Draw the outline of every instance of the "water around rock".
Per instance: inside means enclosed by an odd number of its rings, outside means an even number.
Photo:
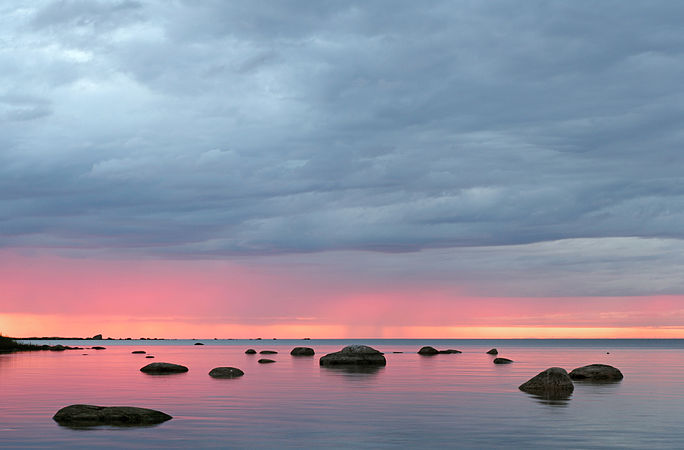
[[[363,345],[350,345],[337,352],[331,353],[320,358],[319,363],[322,366],[337,365],[377,365],[382,366],[386,365],[386,360],[383,354],[377,350],[371,347]]]
[[[120,406],[106,407],[93,405],[75,404],[60,409],[52,418],[61,425],[70,426],[86,426],[109,425],[123,426],[150,425],[161,423],[171,419],[173,417],[160,411],[144,408],[124,406]]]

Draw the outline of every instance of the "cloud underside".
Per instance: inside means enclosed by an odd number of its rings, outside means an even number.
[[[280,2],[268,5],[245,2],[14,2],[1,8],[0,25],[0,246],[86,249],[174,258],[226,257],[361,250],[394,254],[438,249],[499,248],[501,256],[528,244],[625,237],[674,242],[684,237],[683,118],[684,36],[680,23],[684,7],[675,2],[574,2],[570,4],[539,2],[436,2],[420,6],[412,2]]]

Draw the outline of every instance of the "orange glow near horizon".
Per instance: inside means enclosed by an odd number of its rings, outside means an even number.
[[[53,336],[84,337],[102,333],[105,337],[226,338],[276,337],[281,338],[441,338],[684,338],[684,296],[543,298],[479,297],[468,293],[467,289],[446,285],[424,284],[403,280],[377,280],[360,282],[333,274],[328,278],[312,278],[305,271],[284,267],[276,271],[224,261],[190,260],[101,260],[61,258],[54,256],[29,256],[0,252],[0,333],[11,336]]]

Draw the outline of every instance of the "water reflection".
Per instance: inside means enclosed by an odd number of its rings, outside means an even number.
[[[541,404],[552,406],[568,406],[569,402],[573,395],[564,394],[566,395],[551,394],[525,393],[525,394],[532,398],[537,402]]]
[[[384,366],[362,365],[338,365],[336,366],[320,366],[324,371],[328,371],[331,373],[336,373],[354,378],[365,377],[370,375],[375,376],[386,368]]]

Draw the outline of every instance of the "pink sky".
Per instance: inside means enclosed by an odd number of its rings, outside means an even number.
[[[99,333],[112,337],[225,338],[270,337],[290,338],[311,337],[454,337],[684,337],[684,329],[676,325],[683,323],[682,296],[584,297],[568,298],[477,297],[467,288],[424,283],[378,280],[360,282],[347,276],[310,276],[299,268],[275,270],[232,262],[209,260],[112,260],[62,258],[48,255],[32,256],[0,252],[0,333],[12,336],[46,335],[67,336],[87,336]]]

